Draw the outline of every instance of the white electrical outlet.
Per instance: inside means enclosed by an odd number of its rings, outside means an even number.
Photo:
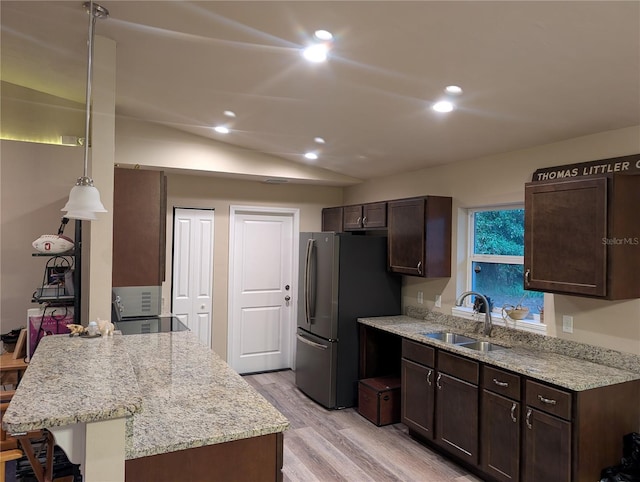
[[[417,300],[418,304],[423,304],[424,300],[424,295],[422,291],[418,291],[417,294]]]
[[[441,308],[442,304],[441,299],[441,295],[436,295],[435,300],[435,307],[440,308]]]
[[[573,317],[568,315],[563,315],[562,319],[563,325],[562,330],[563,328],[563,332],[569,333],[573,333]]]

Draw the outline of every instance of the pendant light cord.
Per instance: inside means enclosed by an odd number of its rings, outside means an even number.
[[[90,1],[88,5],[90,20],[89,19],[88,38],[87,78],[86,88],[85,131],[83,177],[87,177],[88,168],[89,142],[89,138],[91,118],[91,106],[92,84],[92,75],[93,47],[94,31],[96,19],[94,11],[93,1]]]
[[[85,123],[85,129],[83,177],[78,180],[78,184],[83,185],[93,185],[93,181],[88,176],[89,140],[90,136],[92,107],[91,103],[92,95],[93,65],[94,39],[95,26],[97,18],[104,18],[109,16],[108,10],[100,5],[96,4],[92,0],[84,3],[90,17],[88,29],[87,79],[86,86]]]

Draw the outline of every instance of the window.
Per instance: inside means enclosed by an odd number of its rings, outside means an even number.
[[[467,272],[467,289],[479,292],[490,298],[495,314],[501,314],[503,306],[510,305],[515,306],[519,304],[529,309],[528,321],[535,321],[532,316],[539,313],[543,303],[543,293],[525,290],[523,286],[524,232],[524,206],[519,205],[509,207],[474,209],[469,209]],[[473,302],[472,297],[465,299],[466,306],[471,307]]]

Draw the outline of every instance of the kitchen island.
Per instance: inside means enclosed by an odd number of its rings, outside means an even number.
[[[192,332],[173,332],[88,339],[61,335],[46,337],[41,342],[2,422],[10,434],[40,429],[50,429],[73,461],[83,460],[86,481],[203,480],[280,480],[282,464],[282,433],[288,426],[288,421],[211,350],[202,345]],[[117,474],[105,475],[105,465],[112,466],[116,461]],[[116,424],[103,431],[100,424]]]

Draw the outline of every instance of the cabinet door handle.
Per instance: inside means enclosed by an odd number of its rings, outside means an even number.
[[[441,376],[442,378],[442,373],[439,373],[436,381],[436,385],[439,390],[443,389],[442,388],[442,386],[440,384]]]
[[[532,413],[532,409],[529,408],[527,412],[526,419],[526,424],[529,429],[532,429],[532,423],[531,425],[530,420]]]
[[[530,269],[527,269],[524,276],[526,285],[529,285],[530,283]]]
[[[499,379],[493,378],[493,383],[500,387],[507,387],[509,386],[508,382],[504,382],[497,380]]]
[[[367,222],[367,218],[365,215],[362,220],[362,225],[365,226],[366,226]]]
[[[420,274],[421,276],[422,272],[422,261],[419,261],[417,265],[417,270],[419,275]]]
[[[557,403],[557,401],[553,399],[549,399],[544,397],[540,395],[538,395],[538,400],[539,398],[540,402],[550,405],[556,405]]]
[[[432,384],[431,378],[432,374],[432,370],[429,370],[426,376],[426,381],[430,387]]]
[[[356,224],[360,225],[361,223],[362,218],[359,216],[357,219]]]
[[[512,406],[510,413],[512,421],[515,423],[517,422],[517,418],[515,416],[515,411],[517,407],[517,405],[515,401],[514,403],[513,401]]]

